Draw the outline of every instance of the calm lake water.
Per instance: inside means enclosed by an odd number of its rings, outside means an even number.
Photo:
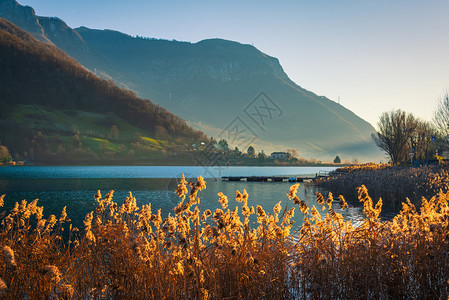
[[[254,176],[289,175],[313,175],[322,171],[332,171],[333,167],[210,167],[116,166],[90,166],[62,167],[17,166],[13,167],[0,167],[0,194],[6,194],[5,201],[5,209],[9,210],[15,203],[24,199],[28,201],[39,199],[38,206],[44,206],[44,215],[54,214],[58,216],[65,205],[68,215],[76,225],[80,226],[86,214],[95,208],[94,196],[99,189],[104,197],[109,190],[114,190],[114,201],[121,204],[130,190],[136,198],[138,206],[151,203],[153,212],[161,209],[163,216],[167,216],[180,200],[174,192],[182,173],[193,182],[200,175],[204,177],[207,183],[207,189],[201,192],[201,209],[214,209],[219,207],[217,192],[222,192],[228,196],[230,209],[241,205],[235,201],[235,191],[246,189],[249,195],[248,206],[260,205],[268,212],[272,212],[272,208],[280,201],[283,208],[287,205],[292,208],[292,202],[288,200],[286,194],[292,184],[285,182],[276,183],[272,182],[229,182],[220,180],[222,176]],[[315,193],[319,192],[328,193],[316,187],[301,184],[297,195],[310,206],[315,205],[319,207],[316,202]],[[361,207],[351,207],[342,212],[345,218],[355,220],[360,218]],[[298,227],[302,222],[303,217],[297,207],[295,214],[295,220]]]

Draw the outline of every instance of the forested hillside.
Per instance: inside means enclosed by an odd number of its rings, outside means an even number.
[[[117,87],[113,82],[99,78],[55,46],[41,42],[8,21],[0,18],[0,97],[0,142],[9,148],[9,152],[22,159],[88,159],[92,160],[108,158],[112,159],[117,156],[126,154],[130,159],[144,159],[158,157],[188,150],[187,145],[206,139],[204,134],[187,126],[185,121],[150,101],[138,98],[134,93]]]

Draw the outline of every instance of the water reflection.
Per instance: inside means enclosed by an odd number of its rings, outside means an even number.
[[[10,210],[15,202],[19,202],[24,199],[28,201],[39,199],[38,206],[44,206],[44,213],[46,217],[51,214],[58,216],[66,205],[68,214],[76,226],[80,226],[86,214],[95,208],[94,196],[99,189],[104,197],[109,190],[114,190],[114,201],[121,204],[130,190],[136,198],[138,206],[151,203],[154,213],[159,209],[164,217],[173,212],[173,208],[180,202],[174,191],[179,181],[177,178],[115,178],[61,179],[35,178],[33,179],[0,179],[0,194],[6,194],[5,201],[5,209]],[[199,193],[201,210],[209,209],[214,210],[221,207],[218,201],[217,192],[223,192],[229,199],[229,208],[232,209],[236,206],[241,207],[241,203],[235,201],[235,190],[243,191],[244,189],[249,193],[248,206],[261,205],[267,213],[272,213],[275,205],[280,201],[283,209],[292,207],[293,203],[286,197],[291,183],[259,182],[230,182],[213,179],[207,179],[207,189]],[[321,212],[321,207],[316,203],[315,192],[322,192],[327,198],[327,192],[318,187],[301,184],[297,195],[310,206],[315,205]],[[342,213],[345,218],[355,220],[359,219],[361,215],[361,206],[353,206],[348,209],[341,211],[336,207],[336,211]],[[302,224],[303,214],[296,208],[294,220],[296,230]]]
[[[382,210],[380,216],[381,220],[390,220],[399,213],[402,208],[402,202],[406,202],[406,198],[400,196],[400,195],[392,193],[386,193],[378,194],[369,191],[369,194],[373,201],[374,207],[379,200],[382,199]],[[363,205],[359,200],[357,196],[357,191],[355,190],[351,193],[344,193],[342,194],[345,198],[349,205],[353,206],[358,207]],[[421,202],[416,200],[411,202],[418,208]]]

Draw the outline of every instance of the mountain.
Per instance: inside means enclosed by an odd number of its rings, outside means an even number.
[[[32,9],[25,9],[12,0],[0,0],[0,4],[9,2],[9,11],[2,14],[24,29],[30,19],[42,28],[43,37],[63,50],[97,75],[115,81],[119,86],[132,90],[142,97],[148,98],[185,119],[193,126],[218,139],[226,138],[232,146],[237,146],[244,151],[250,144],[255,145],[257,151],[282,151],[288,148],[297,149],[301,156],[333,159],[337,154],[344,159],[377,159],[383,155],[370,140],[371,133],[375,131],[371,125],[346,108],[331,100],[313,93],[302,88],[289,79],[276,58],[269,56],[250,45],[219,39],[211,39],[193,43],[135,37],[113,30],[97,30],[84,27],[71,29],[59,18],[37,17]],[[24,9],[28,12],[28,16],[18,17]],[[41,36],[39,31],[28,31],[37,37]]]
[[[0,1],[0,18],[5,18],[12,22],[16,24],[24,30],[32,34],[38,40],[46,42],[51,43],[51,42],[46,36],[42,27],[39,23],[38,18],[35,14],[34,10],[28,6],[22,6],[15,1]]]
[[[188,126],[185,121],[150,101],[138,98],[134,93],[118,87],[112,82],[98,77],[54,45],[40,41],[7,20],[0,18],[0,126],[0,140],[16,157],[38,161],[69,161],[87,162],[123,160],[140,162],[163,158],[174,153],[185,153],[189,151],[187,145],[207,140],[203,133]]]

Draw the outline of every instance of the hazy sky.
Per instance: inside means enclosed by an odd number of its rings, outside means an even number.
[[[32,6],[38,15],[59,17],[72,27],[84,26],[99,29],[113,29],[133,35],[195,42],[209,38],[222,38],[253,45],[266,54],[277,57],[289,77],[303,88],[336,101],[340,98],[340,103],[375,126],[381,113],[394,109],[401,109],[430,121],[438,99],[449,86],[449,1],[392,0],[362,1],[358,0],[298,1],[235,0],[221,1],[210,0],[206,1],[94,0],[18,0],[19,4]]]

